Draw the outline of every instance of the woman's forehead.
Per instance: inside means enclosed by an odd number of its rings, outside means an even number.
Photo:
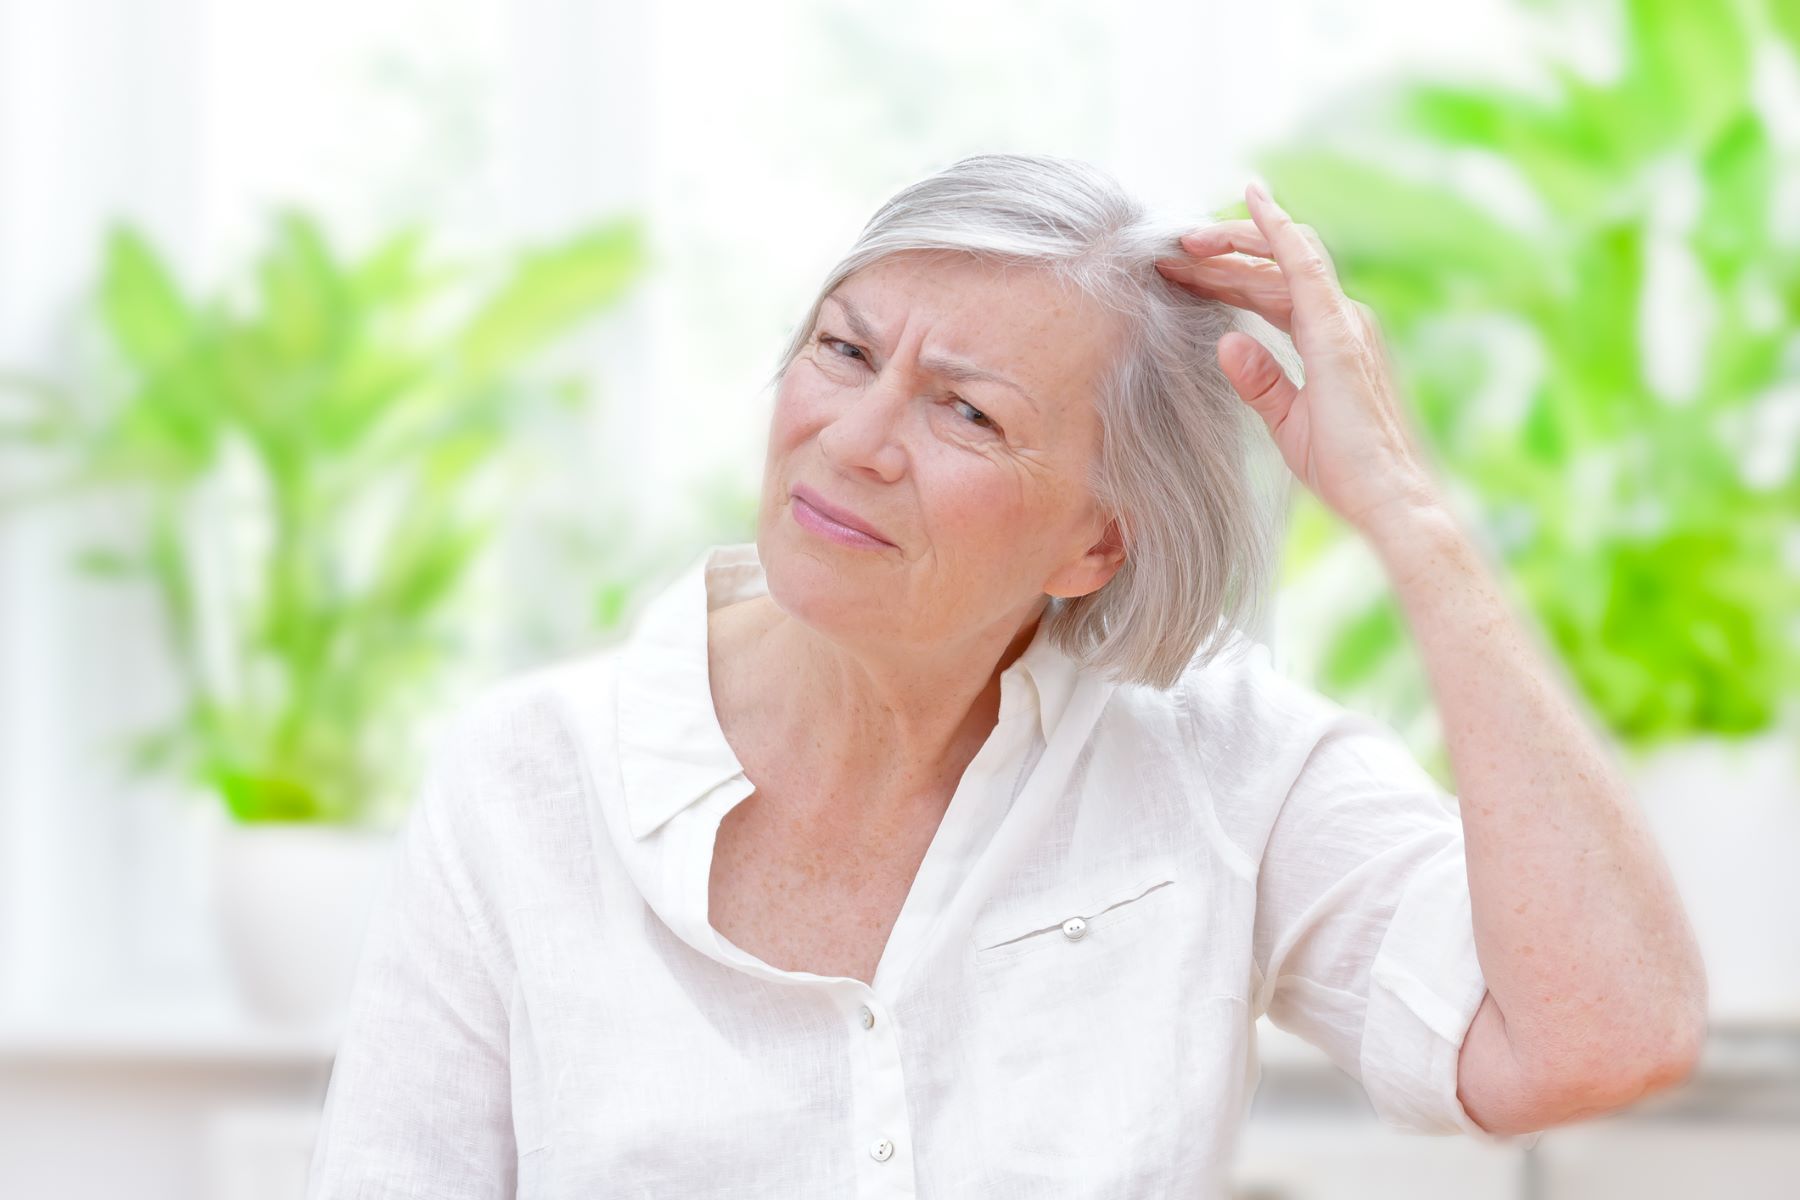
[[[1091,370],[1104,360],[1113,334],[1113,315],[1044,268],[980,262],[969,255],[899,262],[898,254],[861,269],[839,284],[820,304],[821,314],[841,318],[857,337],[887,350],[903,324],[920,313],[942,315],[950,324],[931,332],[925,368],[950,367],[946,374],[975,380],[987,375],[1030,392],[1034,383],[1067,378],[1072,371]]]

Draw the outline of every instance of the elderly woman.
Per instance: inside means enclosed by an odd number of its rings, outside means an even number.
[[[1374,319],[1342,290],[1319,238],[1252,185],[1248,219],[1191,226],[1154,219],[1095,168],[1057,158],[984,154],[907,188],[882,207],[829,278],[780,362],[755,543],[712,547],[652,603],[624,645],[513,677],[462,711],[433,758],[371,921],[312,1168],[313,1198],[1226,1196],[1232,1149],[1259,1076],[1254,1021],[1265,1012],[1359,1080],[1381,1120],[1399,1129],[1529,1145],[1544,1127],[1621,1107],[1690,1073],[1704,1035],[1703,968],[1669,877],[1607,751],[1509,608],[1409,435]],[[1278,528],[1255,467],[1267,447],[1380,555],[1429,673],[1461,794],[1455,807],[1388,728],[1281,677],[1253,634]]]

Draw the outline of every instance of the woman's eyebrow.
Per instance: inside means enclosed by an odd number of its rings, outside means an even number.
[[[965,359],[953,357],[934,356],[920,359],[920,367],[959,382],[991,382],[1010,388],[1027,401],[1035,412],[1040,411],[1037,401],[1019,385],[1005,376],[981,367]],[[875,345],[881,340],[861,311],[847,299],[833,293],[825,297],[839,306],[854,335],[864,343]]]

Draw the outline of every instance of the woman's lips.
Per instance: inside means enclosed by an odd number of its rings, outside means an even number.
[[[842,544],[866,547],[887,547],[893,544],[850,522],[856,520],[852,515],[830,506],[809,489],[797,486],[792,493],[794,515],[797,522],[812,531]]]

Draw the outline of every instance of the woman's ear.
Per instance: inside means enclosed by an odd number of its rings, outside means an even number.
[[[1105,572],[1097,586],[1103,586],[1124,563],[1126,555],[1125,537],[1121,521],[1114,517],[1108,519],[1099,540],[1088,551],[1089,557],[1096,559]]]
[[[1123,562],[1125,554],[1125,544],[1122,524],[1119,518],[1113,517],[1107,519],[1099,539],[1088,551],[1090,556],[1096,556],[1108,564],[1114,569]]]
[[[1057,572],[1043,589],[1046,593],[1067,598],[1076,598],[1097,591],[1107,583],[1124,563],[1126,547],[1122,522],[1117,518],[1109,518],[1097,539],[1080,558]]]

